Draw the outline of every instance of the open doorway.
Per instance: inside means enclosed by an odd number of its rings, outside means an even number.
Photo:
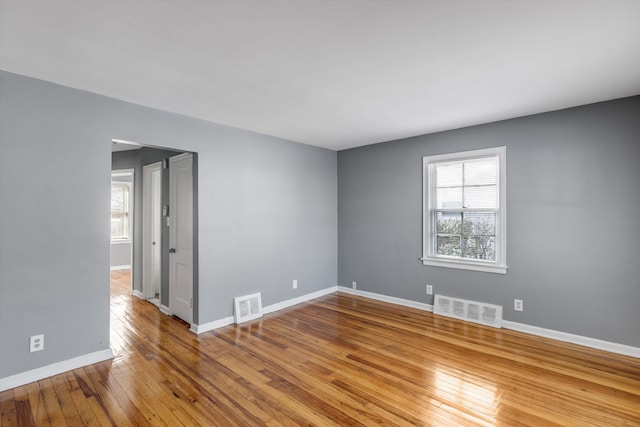
[[[112,169],[130,168],[134,170],[133,199],[136,215],[131,218],[132,228],[132,258],[130,266],[131,288],[130,294],[154,304],[165,314],[179,317],[191,324],[198,319],[193,297],[197,294],[197,153],[187,153],[183,151],[145,146],[118,141],[114,146],[126,146],[126,150],[121,149],[112,151]],[[174,178],[179,177],[180,186],[184,191],[185,183],[189,183],[190,195],[177,197],[170,194],[172,169],[174,167]],[[182,235],[188,230],[189,251],[185,251],[183,238],[177,238],[170,233],[179,228],[169,226],[182,215],[181,225]],[[188,158],[192,167],[187,173],[179,173]],[[186,255],[191,274],[185,274],[184,263]],[[172,203],[171,197],[176,198]],[[181,162],[174,161],[181,158]]]

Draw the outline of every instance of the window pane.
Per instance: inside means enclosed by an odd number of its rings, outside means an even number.
[[[452,188],[438,188],[436,191],[436,197],[437,199],[436,208],[443,209],[462,208],[462,187],[454,187]]]
[[[468,258],[486,260],[495,261],[495,237],[489,236],[469,236],[465,239],[464,258]]]
[[[123,218],[119,217],[116,217],[112,216],[111,219],[111,238],[114,239],[121,239],[127,237],[124,235],[124,223]]]
[[[436,235],[436,252],[438,255],[455,256],[461,257],[461,236],[442,236]]]
[[[111,211],[123,211],[124,207],[124,197],[125,189],[122,185],[118,185],[112,184],[111,191]]]
[[[465,236],[470,235],[491,236],[495,236],[496,218],[496,213],[464,213],[464,232]]]
[[[495,185],[497,182],[497,158],[487,158],[483,159],[466,161],[464,165],[464,186],[483,185]]]
[[[455,163],[451,164],[436,164],[436,185],[438,188],[445,187],[458,186],[462,186],[463,167],[462,163]]]
[[[461,234],[462,230],[462,214],[458,213],[448,213],[438,212],[436,216],[436,221],[437,233],[444,234]]]
[[[494,184],[490,186],[470,187],[464,187],[464,208],[497,208],[497,188]]]
[[[129,239],[129,222],[128,218],[129,210],[129,189],[127,184],[117,183],[112,183],[111,190],[111,239]]]

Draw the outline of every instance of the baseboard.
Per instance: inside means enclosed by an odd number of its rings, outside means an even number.
[[[166,306],[162,304],[161,304],[158,306],[160,311],[161,312],[166,315],[171,316],[171,312],[169,308],[169,307]]]
[[[191,324],[190,331],[194,333],[199,334],[220,328],[226,326],[230,325],[234,323],[234,316],[230,316],[210,322],[199,325],[194,323]]]
[[[541,337],[554,339],[560,341],[567,342],[613,353],[638,358],[640,358],[640,348],[601,340],[559,331],[534,326],[505,320],[503,318],[502,325],[503,328],[522,332]],[[363,291],[341,286],[338,286],[338,291],[350,294],[399,305],[416,308],[427,311],[433,312],[433,305],[426,304],[394,297]]]
[[[123,270],[127,270],[131,269],[131,265],[121,265],[117,266],[111,266],[110,269],[112,271]]]
[[[394,304],[418,309],[430,312],[433,312],[433,305],[395,297],[374,293],[365,291],[357,290],[343,286],[339,286],[337,291],[345,293],[364,297],[380,301],[387,302]]]
[[[333,286],[322,290],[307,294],[291,299],[263,307],[263,314],[266,314],[278,311],[292,306],[312,300],[329,294],[335,293],[337,290],[337,286]]]
[[[333,286],[328,288],[288,300],[263,307],[263,314],[271,313],[305,302],[336,292],[338,287]],[[195,333],[199,334],[236,323],[234,316],[230,316],[214,321],[205,323],[200,325],[196,324],[192,324],[190,330]]]
[[[133,289],[132,291],[132,295],[140,299],[146,300],[144,299],[146,299],[144,295],[141,291]]]
[[[0,392],[17,387],[79,368],[85,366],[113,358],[114,355],[111,349],[107,349],[91,353],[31,370],[0,379]]]
[[[640,348],[578,335],[529,325],[521,323],[503,320],[503,327],[507,329],[565,342],[571,343],[587,347],[633,357],[640,358]]]

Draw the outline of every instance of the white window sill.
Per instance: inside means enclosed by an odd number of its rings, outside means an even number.
[[[450,260],[445,260],[430,258],[421,258],[423,265],[439,267],[459,269],[502,274],[507,274],[507,266],[492,265],[483,263],[465,262]]]
[[[132,243],[132,240],[111,240],[111,244],[128,244]]]

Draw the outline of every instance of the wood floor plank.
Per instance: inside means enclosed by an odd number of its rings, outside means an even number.
[[[72,388],[72,384],[68,379],[68,374],[62,374],[50,378],[58,403],[59,404],[64,418],[67,423],[72,426],[75,425],[82,425],[81,416],[70,393],[70,389]]]
[[[88,402],[92,409],[103,425],[126,426],[146,426],[150,425],[147,420],[132,401],[127,397],[124,391],[116,381],[107,381],[102,378],[99,373],[100,364],[83,368],[84,371],[90,371],[94,369],[90,376],[94,382],[95,393],[87,398]],[[103,418],[107,417],[108,421]]]
[[[35,421],[32,412],[31,405],[30,405],[28,388],[24,386],[13,389],[13,397],[15,400],[16,420],[17,426],[35,426]]]
[[[129,271],[116,271],[112,273],[111,316],[111,345],[116,358],[0,393],[0,420],[2,427],[23,425],[48,426],[177,426],[256,425],[281,426],[317,425],[534,426],[640,426],[640,360],[516,332],[472,324],[357,296],[336,293],[239,325],[232,325],[199,335],[189,332],[183,323],[160,313],[156,306],[131,296]]]
[[[41,382],[34,382],[24,386],[27,390],[28,394],[29,404],[34,422],[35,426],[49,426],[51,425],[44,402],[44,397],[41,388],[40,389]]]
[[[39,381],[40,386],[42,393],[44,404],[50,423],[54,426],[68,426],[67,420],[65,418],[63,409],[58,399],[53,383],[53,380],[57,377],[51,377]]]
[[[7,390],[0,393],[0,426],[5,425],[17,425],[16,403],[13,390]]]

